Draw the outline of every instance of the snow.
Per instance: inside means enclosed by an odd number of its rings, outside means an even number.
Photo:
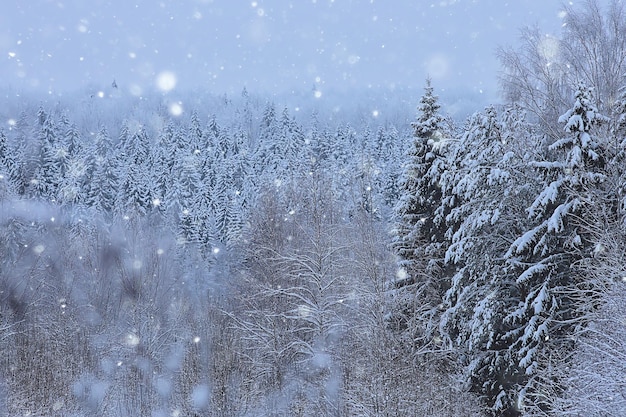
[[[155,80],[156,85],[159,90],[166,93],[172,90],[176,87],[178,81],[176,76],[174,72],[170,71],[161,71],[157,76]]]
[[[549,269],[548,265],[541,263],[533,265],[528,268],[517,278],[516,282],[519,284],[524,284],[527,280],[531,279],[537,275],[542,275],[545,271]]]
[[[218,411],[224,415],[315,414],[376,415],[480,415],[479,396],[485,407],[504,410],[524,395],[521,387],[546,371],[543,348],[565,337],[550,327],[564,310],[562,294],[577,289],[584,272],[575,267],[603,262],[615,251],[591,246],[582,221],[575,231],[569,218],[592,199],[588,191],[606,175],[584,169],[589,157],[598,161],[606,154],[584,122],[598,113],[566,113],[567,135],[546,149],[538,144],[541,125],[516,121],[515,129],[504,121],[516,117],[494,105],[463,123],[430,115],[411,125],[417,97],[414,88],[428,70],[437,88],[467,100],[466,83],[475,94],[489,93],[495,84],[484,46],[524,16],[498,14],[497,9],[513,12],[525,6],[511,3],[443,1],[426,8],[407,1],[392,7],[373,0],[356,9],[341,1],[292,2],[256,1],[243,8],[225,0],[198,1],[190,5],[150,4],[143,0],[117,6],[114,16],[64,8],[60,2],[15,6],[26,29],[0,27],[0,50],[9,53],[1,73],[9,83],[23,63],[23,80],[57,95],[41,100],[7,92],[2,120],[8,120],[7,148],[0,128],[0,271],[0,347],[7,355],[0,385],[0,405],[10,404],[16,414],[98,413],[105,409],[120,415],[182,415]],[[560,51],[551,36],[539,41],[540,55],[552,66]],[[431,166],[420,170],[402,162],[409,146]],[[46,65],[29,65],[31,43]],[[122,33],[88,48],[87,38]],[[85,76],[66,81],[78,72],[68,62],[78,63]],[[32,11],[46,8],[49,26]],[[459,357],[440,370],[440,357]],[[56,45],[58,31],[71,33]],[[471,394],[462,389],[461,379],[471,385]],[[575,110],[589,104],[579,97]],[[472,15],[488,6],[493,13]],[[41,31],[26,30],[42,22]],[[393,224],[399,214],[407,222]]]
[[[183,107],[182,102],[173,102],[175,103],[171,103],[168,107],[168,110],[171,115],[175,117],[181,116],[183,113]]]
[[[533,203],[528,210],[530,219],[542,211],[549,203],[554,203],[557,199],[559,195],[560,190],[565,180],[561,178],[552,181],[537,197]]]
[[[40,255],[44,252],[45,248],[45,245],[41,244],[37,244],[39,245],[35,245],[32,249],[33,251],[36,255]]]
[[[528,251],[534,248],[537,243],[537,239],[544,233],[547,227],[547,222],[543,223],[539,226],[527,231],[521,236],[516,239],[510,247],[505,257],[510,258],[514,256],[514,255],[518,255]]]
[[[538,316],[544,312],[545,305],[548,295],[548,290],[546,284],[544,284],[537,295],[533,300],[531,304],[535,315]],[[540,332],[541,325],[535,331],[535,339],[537,336]]]
[[[576,198],[574,200],[561,204],[555,208],[553,212],[550,216],[547,222],[547,233],[554,232],[558,233],[563,230],[565,218],[573,212],[580,203]]]
[[[125,338],[125,342],[128,346],[133,347],[138,346],[140,342],[140,339],[136,334],[132,333],[128,333]]]

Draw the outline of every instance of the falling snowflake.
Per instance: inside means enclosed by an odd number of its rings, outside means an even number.
[[[156,84],[157,88],[163,92],[168,92],[172,90],[176,87],[177,81],[177,77],[173,72],[169,71],[163,71],[157,75]]]

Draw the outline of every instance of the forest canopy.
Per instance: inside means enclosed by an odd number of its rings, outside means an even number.
[[[55,102],[17,95],[6,102],[7,126],[0,130],[0,396],[2,415],[205,416],[558,416],[623,415],[624,331],[623,305],[626,190],[625,22],[623,5],[616,0],[605,10],[592,0],[579,7],[569,6],[556,53],[545,54],[545,39],[536,29],[523,29],[520,46],[501,50],[503,103],[489,105],[460,121],[450,116],[429,79],[412,115],[401,105],[365,110],[295,108],[243,91],[239,97],[192,94],[183,107],[165,94],[127,96],[112,86],[94,94],[78,93]]]

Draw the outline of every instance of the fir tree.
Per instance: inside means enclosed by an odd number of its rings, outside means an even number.
[[[592,102],[590,90],[583,84],[579,84],[575,96],[574,106],[559,118],[559,122],[564,124],[565,136],[550,145],[549,150],[560,157],[551,161],[537,161],[533,165],[541,176],[544,187],[527,210],[533,227],[515,240],[505,255],[512,271],[516,276],[520,303],[507,314],[506,323],[511,329],[504,335],[509,341],[511,351],[521,374],[525,375],[525,384],[519,384],[519,402],[522,406],[528,403],[544,408],[549,408],[549,404],[542,403],[541,392],[542,388],[540,376],[543,368],[550,366],[548,351],[567,349],[569,336],[589,308],[593,307],[592,286],[579,266],[581,261],[592,255],[594,243],[585,220],[598,208],[604,178],[604,150],[595,134],[597,127],[607,119],[598,113]]]
[[[473,391],[486,398],[490,406],[497,412],[506,415],[515,415],[515,404],[512,386],[517,382],[517,368],[512,366],[508,346],[501,338],[504,317],[515,292],[514,279],[505,273],[503,254],[512,238],[520,229],[519,197],[515,192],[523,178],[520,159],[509,148],[516,144],[507,142],[507,126],[502,123],[494,108],[490,106],[484,112],[473,115],[466,126],[454,153],[455,169],[447,172],[445,182],[451,185],[444,190],[446,197],[451,197],[455,202],[446,218],[447,225],[446,238],[449,242],[445,258],[450,276],[450,287],[446,293],[444,305],[446,309],[442,317],[442,328],[454,347],[465,354],[465,376]]]
[[[440,107],[437,96],[433,95],[433,88],[428,79],[424,94],[420,101],[417,120],[413,125],[414,132],[413,143],[408,156],[408,161],[400,181],[400,199],[395,209],[396,226],[393,245],[399,259],[400,272],[394,285],[398,290],[399,321],[406,322],[420,321],[424,317],[432,317],[441,301],[447,285],[440,281],[442,277],[441,271],[444,247],[444,233],[443,224],[437,220],[436,211],[441,204],[442,196],[439,179],[442,174],[445,161],[442,154],[443,148],[443,141],[449,133],[445,128],[444,119],[439,112]],[[425,325],[416,325],[401,324],[409,327],[428,327],[419,329],[409,329],[410,332],[426,332],[421,336],[426,338],[425,343],[429,342],[437,325],[435,321]],[[419,294],[420,307],[414,305]],[[427,310],[417,312],[416,308]]]
[[[39,136],[39,141],[40,145],[38,163],[33,178],[30,183],[33,195],[38,198],[50,201],[56,201],[58,192],[62,177],[63,172],[61,161],[63,157],[63,153],[59,145],[59,132],[52,116],[41,109],[38,113],[38,118],[40,123]]]
[[[62,204],[68,204],[85,203],[88,191],[86,186],[90,179],[91,171],[87,170],[88,164],[88,160],[87,156],[84,152],[83,141],[77,125],[64,118],[63,126],[65,130],[64,136],[59,148],[59,156],[62,174],[62,179],[59,188],[59,198]]]
[[[95,144],[92,157],[89,164],[91,173],[91,180],[89,184],[86,200],[86,204],[100,213],[110,220],[114,208],[119,184],[118,171],[115,155],[111,138],[106,128],[102,127],[96,135]]]
[[[122,210],[120,214],[127,216],[131,214],[145,215],[152,209],[156,186],[152,180],[151,169],[149,155],[149,139],[143,126],[139,125],[132,132],[127,122],[123,127],[120,136],[121,153],[120,157],[122,165],[120,168],[120,180],[118,192],[118,210]]]
[[[17,184],[19,175],[18,170],[18,165],[8,145],[7,137],[4,130],[0,129],[0,200],[5,198],[14,196],[17,192],[18,188]]]

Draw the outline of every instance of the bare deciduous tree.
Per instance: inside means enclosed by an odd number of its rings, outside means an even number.
[[[587,0],[582,7],[566,5],[564,11],[565,15],[562,33],[558,36],[545,34],[537,27],[528,27],[521,30],[520,39],[521,43],[518,48],[502,48],[497,52],[503,68],[500,79],[504,95],[510,101],[519,103],[537,119],[552,142],[561,134],[560,127],[553,122],[569,107],[571,98],[578,82],[582,81],[594,91],[594,96],[598,98],[597,106],[602,113],[610,116],[626,72],[626,13],[623,2],[616,0],[611,0],[606,10],[602,10],[597,0]]]

